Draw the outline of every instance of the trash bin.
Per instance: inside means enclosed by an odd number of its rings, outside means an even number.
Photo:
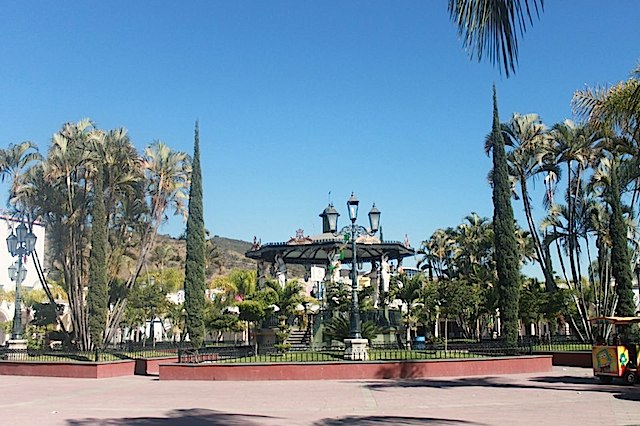
[[[425,336],[416,336],[415,340],[414,347],[416,350],[424,350],[425,348]]]

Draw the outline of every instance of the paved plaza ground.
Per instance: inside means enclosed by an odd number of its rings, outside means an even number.
[[[461,378],[446,378],[411,380],[312,381],[211,382],[197,381],[160,381],[155,377],[136,376],[108,379],[76,379],[0,376],[0,425],[132,425],[136,426],[199,425],[251,426],[258,425],[301,425],[324,426],[351,425],[515,425],[617,425],[640,424],[640,386],[602,385],[596,382],[589,369],[555,367],[551,373]]]

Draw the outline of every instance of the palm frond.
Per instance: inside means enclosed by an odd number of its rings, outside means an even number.
[[[463,38],[463,46],[470,51],[470,56],[479,60],[488,57],[492,64],[498,64],[502,72],[503,69],[507,77],[515,71],[518,59],[518,38],[523,35],[529,25],[533,25],[533,16],[538,16],[544,7],[544,0],[449,0],[448,7],[451,20],[455,23],[458,29],[458,34]]]

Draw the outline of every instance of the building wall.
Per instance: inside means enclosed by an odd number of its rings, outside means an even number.
[[[15,283],[10,280],[8,270],[9,266],[17,260],[17,257],[13,257],[9,254],[6,243],[6,238],[10,236],[13,229],[19,225],[19,221],[13,220],[10,217],[0,216],[0,289],[7,291],[13,291],[15,288]],[[31,257],[26,258],[24,265],[27,271],[26,279],[22,284],[24,288],[29,289],[42,287],[40,283]],[[33,231],[37,238],[35,249],[41,262],[44,262],[45,246],[45,228],[42,224],[34,223],[33,227]]]

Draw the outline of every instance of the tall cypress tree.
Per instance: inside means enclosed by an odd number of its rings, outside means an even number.
[[[620,316],[635,316],[636,312],[636,307],[632,287],[632,275],[627,237],[627,227],[624,220],[621,198],[621,190],[619,182],[619,164],[617,159],[613,159],[611,163],[611,183],[609,189],[609,203],[611,207],[611,216],[609,224],[609,231],[612,243],[611,254],[611,258],[612,274],[615,280],[618,302],[616,308],[616,314]],[[628,327],[624,327],[621,331],[627,338],[629,332]]]
[[[187,331],[194,347],[198,348],[202,346],[204,335],[205,278],[205,251],[206,243],[203,213],[202,184],[200,157],[199,132],[199,124],[196,120],[195,129],[194,153],[193,157],[188,216],[186,232],[186,256],[184,289],[185,293],[185,309],[187,314],[186,323]]]
[[[99,161],[94,184],[94,200],[92,214],[91,241],[91,249],[89,263],[89,277],[87,301],[88,311],[88,322],[91,341],[94,348],[102,347],[103,334],[106,326],[108,298],[108,285],[106,261],[107,234],[106,219],[106,213],[103,190],[103,170],[102,165]]]
[[[518,323],[519,317],[518,312],[520,284],[519,258],[517,244],[515,236],[515,224],[511,201],[511,190],[504,141],[501,131],[498,111],[496,89],[493,85],[493,122],[491,135],[493,158],[493,194],[494,214],[493,218],[494,236],[494,254],[498,279],[498,291],[500,314],[502,321],[502,329],[507,347],[516,347],[519,331]]]

